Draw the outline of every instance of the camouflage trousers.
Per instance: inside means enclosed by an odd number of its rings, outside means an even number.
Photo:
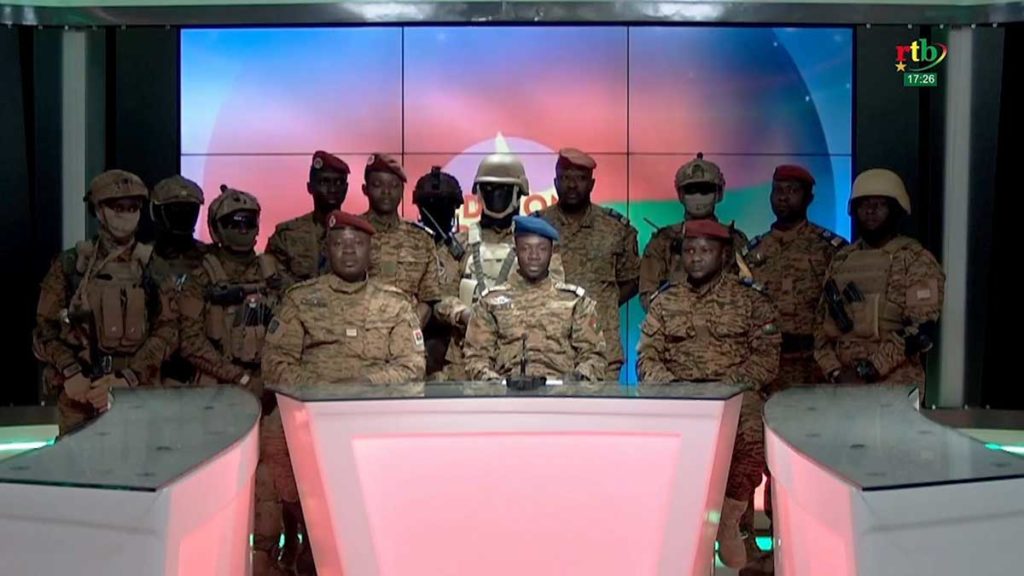
[[[743,401],[739,418],[725,494],[727,498],[744,501],[748,501],[761,481],[765,468],[764,441],[762,415],[763,400],[759,392],[748,391],[743,393]]]
[[[284,523],[284,507],[289,504],[296,504],[299,500],[296,482],[292,468],[280,413],[276,407],[272,412],[262,418],[260,428],[260,454],[256,472],[255,495],[255,520],[253,546],[255,551],[272,553],[280,538]]]

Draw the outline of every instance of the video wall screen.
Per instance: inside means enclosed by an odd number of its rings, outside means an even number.
[[[369,153],[384,152],[400,156],[412,182],[438,164],[459,179],[467,196],[460,218],[463,226],[479,218],[479,205],[471,195],[472,178],[480,158],[495,151],[511,151],[523,159],[532,188],[522,211],[539,210],[554,201],[554,165],[558,148],[572,146],[590,152],[598,162],[594,200],[624,213],[638,230],[641,253],[655,227],[676,223],[683,215],[672,184],[675,170],[699,151],[723,168],[727,193],[717,212],[751,236],[767,231],[772,219],[768,196],[774,166],[794,162],[810,169],[817,181],[811,219],[849,238],[850,224],[846,211],[852,177],[853,34],[850,28],[762,28],[623,26],[395,27],[186,29],[181,32],[181,165],[183,174],[199,182],[212,198],[222,183],[256,194],[263,207],[260,249],[278,222],[309,212],[313,204],[305,189],[311,153],[320,148],[341,156],[354,168],[344,209],[359,213],[368,208],[361,190],[362,168]],[[636,301],[623,308],[623,338],[629,357],[622,379],[635,382],[635,346],[643,313]],[[416,219],[409,186],[402,209],[405,218]]]

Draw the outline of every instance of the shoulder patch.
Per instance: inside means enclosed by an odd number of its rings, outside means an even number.
[[[573,284],[559,282],[554,285],[556,289],[575,293],[578,297],[582,297],[585,295],[585,291],[583,288]]]

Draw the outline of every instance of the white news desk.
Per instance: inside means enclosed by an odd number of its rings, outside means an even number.
[[[634,387],[605,384],[550,386],[531,392],[510,391],[498,384],[469,383],[386,386],[304,386],[276,389],[319,576],[565,576],[709,575],[713,548],[741,400],[738,387],[711,384]]]
[[[249,393],[233,387],[207,388],[117,390],[111,411],[50,446],[0,462],[0,574],[16,576],[74,575],[79,576],[238,576],[249,573],[249,540],[254,473],[257,461],[259,405]]]
[[[776,573],[782,576],[999,576],[1022,573],[1024,565],[1024,458],[991,449],[965,435],[929,420],[915,410],[916,390],[911,387],[873,386],[826,386],[788,390],[773,397],[765,406],[767,460],[773,479]]]

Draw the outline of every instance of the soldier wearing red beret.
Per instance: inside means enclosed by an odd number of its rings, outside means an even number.
[[[442,299],[437,261],[435,257],[433,237],[422,225],[401,219],[398,212],[402,201],[407,178],[399,160],[384,154],[371,154],[368,159],[364,170],[365,180],[363,191],[369,200],[370,209],[362,215],[376,230],[373,240],[369,273],[372,278],[401,289],[414,300],[421,327],[425,326],[431,314],[433,304]]]
[[[760,392],[775,376],[778,369],[780,338],[775,322],[775,310],[759,286],[734,274],[728,267],[735,261],[732,229],[712,219],[698,219],[686,222],[681,250],[681,263],[686,276],[666,285],[652,296],[638,347],[638,376],[641,382],[721,381],[742,385],[745,389],[718,531],[719,550],[723,563],[732,568],[742,568],[748,562],[746,540],[741,533],[740,523],[765,469],[761,411],[763,401]]]
[[[619,380],[624,357],[620,337],[620,306],[636,295],[639,284],[639,257],[636,230],[623,215],[612,209],[593,204],[590,198],[595,185],[594,172],[598,164],[591,156],[575,148],[562,148],[556,161],[554,183],[558,196],[558,202],[535,214],[550,222],[561,234],[560,251],[567,281],[582,287],[596,302],[607,346],[608,369],[602,378],[611,381]]]
[[[821,383],[825,380],[814,358],[814,332],[817,325],[817,309],[826,273],[834,256],[847,243],[842,237],[808,220],[807,211],[814,198],[815,179],[806,168],[796,165],[780,165],[774,170],[770,197],[771,207],[776,219],[769,231],[753,238],[747,247],[746,259],[757,282],[763,285],[776,307],[782,339],[779,373],[765,389],[767,395],[789,387]],[[767,573],[772,562],[771,555],[751,557],[745,574]],[[766,511],[771,515],[771,504],[766,498]],[[748,545],[748,556],[758,549]],[[753,523],[751,517],[744,522]]]
[[[279,224],[267,244],[266,252],[274,256],[283,266],[289,283],[309,279],[325,272],[326,264],[322,249],[326,233],[325,221],[329,213],[340,208],[348,192],[350,168],[342,159],[323,151],[316,151],[312,157],[306,191],[313,197],[314,211]]]

